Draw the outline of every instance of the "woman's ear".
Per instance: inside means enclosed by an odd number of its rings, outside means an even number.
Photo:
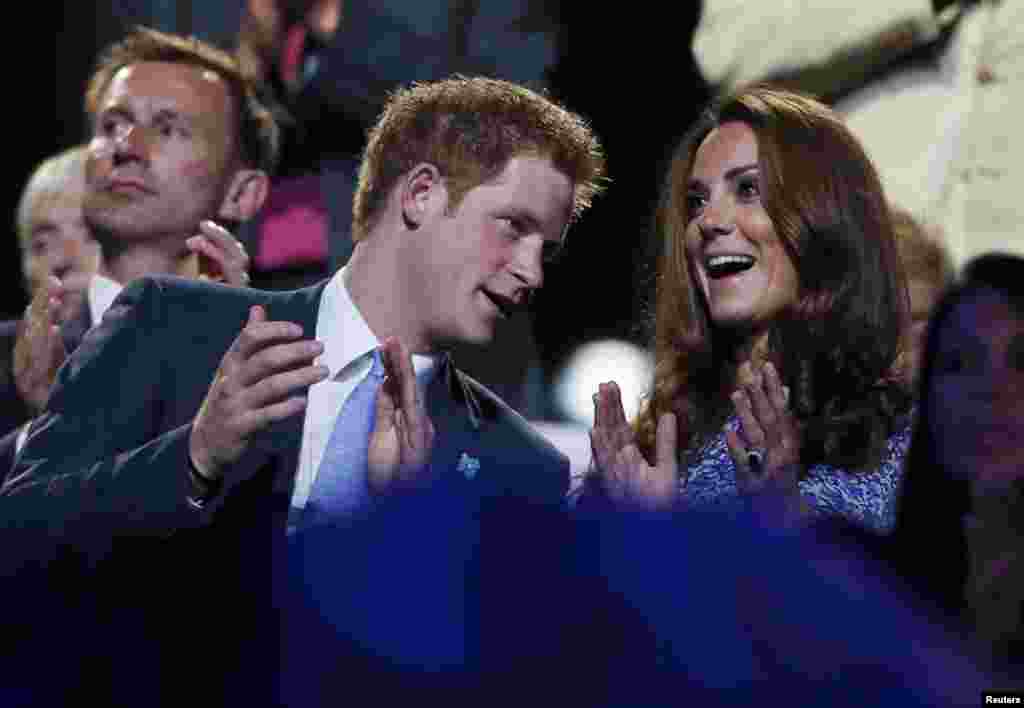
[[[269,192],[269,178],[264,171],[252,169],[241,169],[236,171],[231,181],[218,213],[220,219],[242,223],[253,217],[263,205]]]

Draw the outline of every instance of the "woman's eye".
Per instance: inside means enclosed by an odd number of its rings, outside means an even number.
[[[745,198],[752,199],[760,196],[760,190],[757,180],[747,179],[739,182],[737,186],[737,190],[740,196]]]
[[[699,215],[706,202],[704,195],[691,193],[686,196],[686,207],[688,215],[692,218],[693,217]]]

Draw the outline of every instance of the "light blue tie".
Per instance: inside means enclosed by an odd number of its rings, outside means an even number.
[[[385,374],[380,350],[374,350],[371,369],[346,400],[339,414],[327,445],[306,505],[304,520],[310,523],[342,520],[367,508],[369,504],[369,492],[367,480],[367,455],[369,438],[374,422],[377,395]]]

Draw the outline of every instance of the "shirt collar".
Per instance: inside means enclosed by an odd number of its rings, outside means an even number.
[[[95,273],[90,280],[88,288],[88,301],[92,325],[99,324],[103,316],[123,289],[121,284],[105,276]]]
[[[351,298],[345,283],[347,270],[347,265],[337,271],[324,289],[316,325],[316,339],[324,344],[324,352],[318,362],[328,367],[330,381],[345,376],[353,366],[360,368],[372,352],[382,344],[374,334]],[[413,354],[412,361],[418,384],[422,392],[431,381],[443,359],[443,354]]]

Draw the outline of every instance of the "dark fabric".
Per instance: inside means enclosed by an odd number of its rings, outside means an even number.
[[[273,293],[172,278],[146,278],[128,287],[59,373],[47,411],[40,417],[0,497],[0,521],[5,539],[4,578],[28,577],[46,590],[38,595],[53,603],[50,581],[57,569],[96,600],[105,629],[87,653],[113,667],[132,666],[126,677],[118,667],[108,683],[116,697],[143,686],[169,703],[202,693],[262,700],[273,693],[278,660],[279,592],[290,592],[285,528],[301,440],[301,414],[258,435],[226,480],[223,495],[201,511],[189,504],[187,444],[191,424],[222,356],[246,322],[249,306],[264,304],[269,319],[295,321],[312,338],[323,283],[301,291]],[[489,497],[507,495],[557,506],[568,487],[568,460],[534,432],[521,417],[446,361],[427,397],[438,435],[432,463],[435,493],[458,498],[470,507]],[[479,471],[470,477],[458,465],[464,454],[479,461]],[[217,663],[217,672],[197,671],[194,651],[200,652],[202,666]]]
[[[0,322],[0,434],[9,432],[20,426],[31,417],[29,408],[19,395],[16,388],[13,373],[14,348],[17,336],[17,328],[20,320],[9,320]]]
[[[290,706],[340,705],[356,694],[382,706],[421,702],[449,705],[664,706],[684,705],[901,706],[974,705],[981,690],[1002,684],[975,666],[960,642],[918,615],[913,597],[888,586],[882,568],[853,548],[836,546],[812,533],[784,535],[762,527],[746,516],[736,519],[710,511],[681,514],[564,514],[514,498],[495,498],[470,510],[449,495],[442,499],[408,499],[349,529],[325,529],[302,540],[314,558],[329,549],[347,559],[343,567],[311,563],[303,576],[312,602],[299,603],[310,612],[289,627],[284,658]]]

